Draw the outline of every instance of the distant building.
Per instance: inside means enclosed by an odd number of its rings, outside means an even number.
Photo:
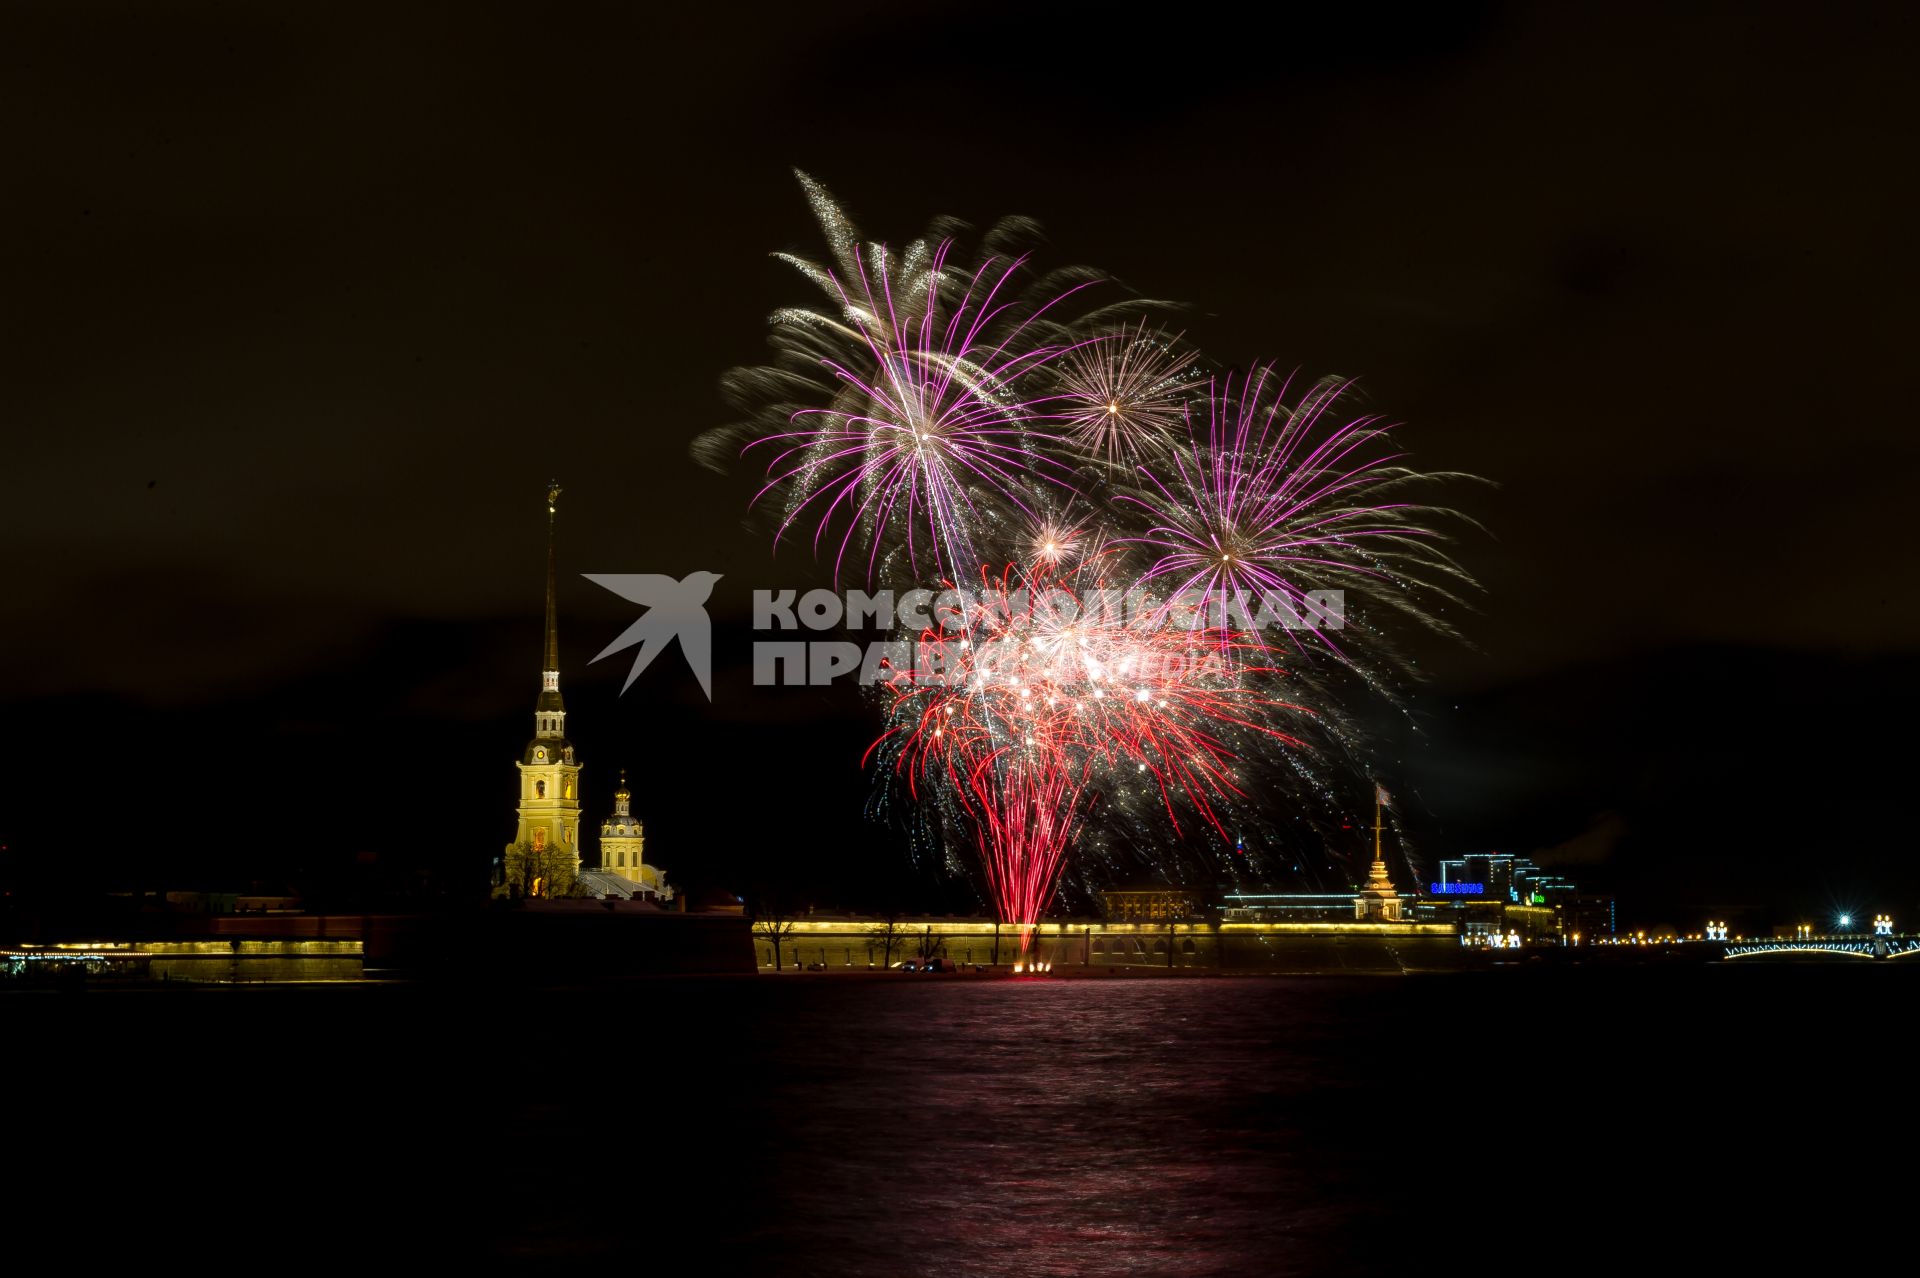
[[[557,627],[557,562],[555,536],[558,484],[549,485],[546,594],[545,643],[541,690],[536,703],[536,732],[516,766],[521,776],[515,839],[505,850],[496,884],[503,892],[542,896],[561,896],[570,891],[579,872],[581,835],[579,785],[581,766],[564,734],[566,713],[559,686]]]
[[[1616,934],[1616,907],[1612,897],[1582,894],[1571,880],[1541,868],[1527,856],[1489,852],[1440,861],[1437,866],[1438,878],[1430,884],[1431,895],[1420,907],[1421,918],[1456,918],[1464,935],[1516,934],[1526,941],[1552,940],[1565,945],[1583,944]]]
[[[1339,893],[1224,893],[1221,899],[1224,921],[1245,923],[1262,922],[1283,922],[1296,923],[1350,921],[1356,917],[1356,894],[1350,891]],[[1403,917],[1411,910],[1417,898],[1409,894],[1396,894]]]
[[[1528,857],[1490,852],[1440,861],[1437,868],[1438,878],[1431,886],[1433,895],[1493,899],[1524,905],[1548,905],[1555,896],[1574,893],[1577,889],[1571,881],[1543,870]]]
[[[1188,919],[1197,916],[1201,909],[1200,897],[1185,890],[1161,887],[1140,889],[1114,889],[1101,892],[1101,898],[1104,918],[1117,922],[1164,922]]]
[[[557,564],[556,535],[558,484],[549,485],[544,657],[541,687],[535,710],[535,734],[516,766],[521,774],[516,834],[499,863],[495,879],[497,894],[554,897],[570,895],[629,899],[638,896],[665,903],[675,895],[658,867],[644,864],[644,827],[631,808],[632,794],[623,771],[614,798],[614,810],[600,827],[600,864],[583,868],[584,831],[580,785],[582,766],[565,734],[566,712],[559,685],[559,652],[557,638]]]
[[[590,886],[603,889],[596,894],[605,895],[608,888],[619,894],[652,896],[664,901],[673,899],[673,892],[659,869],[644,863],[644,833],[641,821],[631,811],[631,794],[623,768],[619,785],[615,792],[615,810],[600,828],[600,870],[591,876]],[[602,877],[610,877],[620,883],[602,884]],[[623,885],[632,885],[623,891]]]
[[[1374,854],[1366,882],[1355,891],[1342,893],[1273,892],[1230,892],[1221,894],[1222,920],[1230,923],[1301,924],[1341,922],[1399,923],[1411,920],[1418,895],[1400,893],[1393,884],[1384,859],[1382,807],[1386,799],[1385,791],[1376,789]]]
[[[1349,893],[1344,917],[1328,921],[1141,921],[1050,920],[1036,925],[1028,954],[1053,967],[1105,968],[1115,972],[1208,968],[1290,972],[1447,970],[1459,966],[1465,949],[1451,926],[1416,922],[1375,923],[1353,920]],[[792,920],[780,933],[778,951],[766,928],[756,928],[753,943],[763,970],[880,969],[901,958],[940,957],[966,972],[990,965],[1011,965],[1021,954],[1017,928],[986,918],[885,918],[811,915]]]
[[[1501,900],[1468,898],[1460,896],[1423,897],[1412,905],[1412,917],[1419,921],[1448,924],[1456,928],[1463,938],[1483,939],[1490,936],[1507,936],[1511,930],[1506,921],[1507,904]]]
[[[1573,894],[1553,897],[1553,907],[1559,917],[1562,934],[1571,941],[1584,944],[1600,938],[1611,937],[1617,932],[1617,911],[1615,899],[1608,896]]]
[[[1525,943],[1585,944],[1614,934],[1614,900],[1609,897],[1555,894],[1544,904],[1522,903],[1496,893],[1476,894],[1455,893],[1424,896],[1413,906],[1412,917],[1424,921],[1453,923],[1464,937],[1517,936]]]

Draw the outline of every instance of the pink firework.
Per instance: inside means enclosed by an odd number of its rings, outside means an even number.
[[[1041,339],[1035,322],[1074,289],[1029,306],[1010,296],[1025,259],[990,256],[970,274],[950,268],[950,241],[897,266],[885,249],[851,250],[852,278],[821,268],[817,275],[838,303],[838,319],[804,311],[783,316],[839,339],[818,357],[837,387],[830,404],[794,411],[787,430],[757,439],[747,447],[776,449],[757,500],[779,490],[788,500],[778,536],[804,521],[812,524],[815,553],[834,540],[836,578],[857,541],[862,542],[870,579],[888,546],[902,544],[911,567],[954,576],[955,565],[977,562],[975,539],[1003,519],[1030,513],[1035,485],[1068,486],[1070,469],[1034,447],[1033,426],[1045,413],[1032,387],[1035,375],[1063,349]]]
[[[1084,456],[1115,468],[1162,455],[1180,437],[1185,406],[1199,379],[1195,371],[1197,352],[1183,346],[1180,339],[1147,329],[1144,319],[1135,326],[1105,333],[1072,346],[1056,364],[1059,384],[1052,409],[1064,427],[1067,440]]]
[[[1362,582],[1392,584],[1392,605],[1442,629],[1418,610],[1415,598],[1422,589],[1444,594],[1437,581],[1462,576],[1423,521],[1435,508],[1403,500],[1411,485],[1429,478],[1405,468],[1381,419],[1365,415],[1342,421],[1336,414],[1349,382],[1321,381],[1288,407],[1287,381],[1266,365],[1243,378],[1237,392],[1230,376],[1208,394],[1206,435],[1196,434],[1161,467],[1141,467],[1142,495],[1121,499],[1144,509],[1150,525],[1131,540],[1157,557],[1142,579],[1198,626],[1272,635],[1277,628],[1298,643],[1308,636],[1339,654],[1334,633],[1344,621],[1317,592]]]
[[[1324,790],[1301,736],[1351,752],[1359,739],[1341,703],[1349,691],[1389,692],[1373,663],[1393,652],[1380,616],[1391,611],[1444,632],[1430,605],[1472,589],[1436,533],[1453,513],[1417,503],[1431,476],[1406,468],[1379,418],[1344,413],[1345,382],[1319,382],[1297,394],[1270,366],[1209,382],[1193,350],[1138,318],[1161,304],[1134,299],[1098,309],[1061,305],[1099,277],[1079,267],[1028,278],[1029,224],[1012,218],[987,231],[977,256],[955,250],[945,219],[898,251],[864,238],[828,192],[801,174],[829,251],[817,262],[781,254],[823,293],[820,302],[775,312],[769,361],[726,374],[726,397],[744,416],[697,439],[695,455],[720,468],[757,449],[766,471],[755,502],[777,512],[777,538],[806,537],[840,580],[855,574],[899,592],[928,582],[982,580],[920,635],[914,658],[881,691],[890,726],[870,752],[948,830],[977,845],[997,910],[1027,936],[1054,896],[1062,863],[1091,819],[1129,826],[1143,848],[1164,848],[1162,820],[1221,834],[1263,764],[1263,802]],[[1351,624],[1341,591],[1367,589]],[[996,578],[979,568],[1012,560],[1022,565]]]

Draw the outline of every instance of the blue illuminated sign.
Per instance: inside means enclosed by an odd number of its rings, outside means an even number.
[[[1485,894],[1484,884],[1456,882],[1452,883],[1437,883],[1430,884],[1433,895],[1464,895],[1479,896]]]

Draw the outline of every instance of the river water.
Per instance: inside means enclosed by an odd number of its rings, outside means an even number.
[[[18,1220],[114,1219],[113,1230],[64,1228],[71,1260],[108,1248],[239,1247],[245,1255],[584,1261],[692,1272],[806,1275],[1210,1275],[1384,1272],[1406,1270],[1673,1272],[1848,1253],[1903,1225],[1913,1151],[1913,1075],[1903,1037],[1920,977],[1863,963],[1853,967],[1495,971],[1432,977],[1007,981],[881,976],[664,980],[593,989],[490,990],[395,986],[18,994],[1,998],[15,1099]]]

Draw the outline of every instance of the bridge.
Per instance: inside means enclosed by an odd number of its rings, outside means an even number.
[[[1862,959],[1900,959],[1920,954],[1920,936],[1904,935],[1842,935],[1747,939],[1724,944],[1723,957],[1728,960],[1773,955],[1841,956]]]

